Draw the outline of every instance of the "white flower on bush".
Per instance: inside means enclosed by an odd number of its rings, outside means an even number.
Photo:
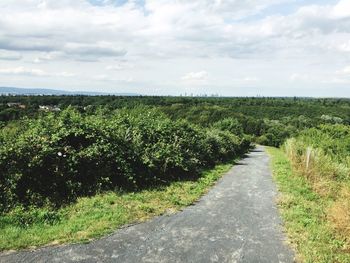
[[[62,156],[62,152],[58,152],[57,154],[60,158]]]

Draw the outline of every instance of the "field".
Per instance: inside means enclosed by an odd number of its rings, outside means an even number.
[[[289,235],[301,258],[308,262],[343,261],[349,255],[350,215],[350,99],[264,98],[123,97],[105,96],[0,96],[0,103],[0,226],[3,237],[0,241],[0,250],[6,250],[47,244],[77,241],[85,241],[109,232],[122,225],[179,209],[194,202],[231,166],[233,161],[243,155],[256,143],[281,149],[269,148],[274,157],[273,166],[277,182],[285,195],[281,201],[281,210]],[[301,211],[287,210],[296,204]]]

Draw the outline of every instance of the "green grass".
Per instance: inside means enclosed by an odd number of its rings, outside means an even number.
[[[232,167],[232,163],[217,165],[214,169],[203,172],[202,176],[197,181],[189,181],[173,182],[169,186],[159,187],[155,189],[132,193],[120,193],[110,192],[87,198],[80,198],[76,203],[53,212],[45,208],[26,211],[21,209],[17,209],[6,215],[0,216],[0,250],[7,250],[37,247],[37,246],[76,242],[85,242],[112,232],[119,227],[124,225],[143,221],[151,217],[167,213],[173,213],[195,202],[202,195],[207,192],[212,185],[225,173]]]
[[[343,263],[350,262],[350,251],[346,251],[345,246],[345,242],[337,238],[328,222],[326,213],[331,201],[315,193],[304,177],[298,175],[293,171],[290,163],[284,153],[279,149],[268,147],[268,151],[272,157],[271,162],[275,181],[281,194],[279,200],[279,207],[289,239],[297,252],[299,261],[310,263],[322,262],[326,263],[335,262]]]

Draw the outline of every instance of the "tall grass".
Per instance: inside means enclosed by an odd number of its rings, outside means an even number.
[[[274,179],[276,181],[280,194],[278,199],[278,203],[284,226],[288,235],[288,241],[295,249],[297,262],[314,263],[341,263],[350,262],[350,253],[346,248],[347,246],[346,241],[334,231],[326,215],[328,208],[333,201],[318,194],[314,191],[312,185],[307,178],[295,172],[285,153],[280,149],[269,147],[268,150],[272,157],[272,164]]]
[[[343,125],[322,125],[318,129],[314,128],[305,131],[296,138],[292,138],[286,141],[284,145],[284,149],[291,162],[294,170],[300,175],[306,178],[314,191],[330,204],[324,210],[325,218],[336,234],[344,240],[346,245],[343,249],[350,251],[350,127]]]

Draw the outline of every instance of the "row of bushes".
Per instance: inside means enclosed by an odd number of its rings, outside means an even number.
[[[226,130],[238,136],[242,136],[244,134],[249,134],[252,140],[257,143],[263,145],[278,147],[282,145],[284,141],[299,132],[295,126],[288,124],[275,120],[269,120],[267,119],[260,122],[256,120],[251,120],[247,123],[244,119],[239,120],[236,118],[224,118],[212,124],[211,127],[217,128],[222,130]],[[248,125],[252,125],[252,130],[256,129],[256,126],[259,126],[259,130],[258,135],[251,132]]]
[[[119,110],[110,114],[102,113],[88,116],[84,116],[73,109],[69,108],[58,114],[50,114],[34,120],[21,121],[24,128],[19,127],[0,133],[0,211],[5,212],[20,204],[26,206],[60,205],[64,203],[73,201],[80,196],[92,195],[99,191],[114,189],[141,188],[174,180],[187,179],[197,175],[202,168],[209,167],[243,153],[249,149],[250,142],[222,128],[201,129],[185,121],[172,121],[166,116],[154,109],[144,108],[129,110]]]
[[[339,235],[341,235],[350,247],[350,150],[350,126],[337,124],[339,125],[322,125],[317,128],[313,128],[303,131],[298,137],[287,140],[284,146],[286,152],[295,170],[301,175],[307,178],[314,191],[329,202],[328,211],[323,211],[326,219]]]

